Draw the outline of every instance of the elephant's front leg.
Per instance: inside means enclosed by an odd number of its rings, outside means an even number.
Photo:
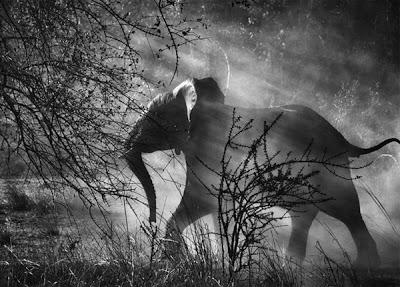
[[[181,247],[184,242],[182,235],[184,229],[194,222],[202,217],[207,215],[212,211],[206,201],[207,193],[203,191],[201,187],[197,186],[190,181],[190,175],[187,181],[185,189],[184,194],[177,208],[168,221],[166,227],[166,233],[165,237],[166,245],[167,252],[176,251],[177,248]]]

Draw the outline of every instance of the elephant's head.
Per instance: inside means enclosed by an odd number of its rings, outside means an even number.
[[[185,81],[179,85],[171,92],[156,96],[149,104],[146,113],[139,118],[135,124],[125,144],[125,157],[130,167],[142,184],[146,194],[150,210],[150,222],[156,222],[156,197],[153,183],[142,159],[142,153],[150,153],[161,150],[175,149],[179,155],[181,150],[185,151],[185,147],[190,139],[193,126],[192,115],[204,101],[224,103],[224,96],[216,82],[211,78],[199,79],[190,79]]]

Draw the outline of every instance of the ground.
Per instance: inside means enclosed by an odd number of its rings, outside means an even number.
[[[232,279],[221,268],[221,261],[216,254],[207,249],[206,245],[199,248],[198,241],[191,245],[196,249],[184,254],[180,260],[171,261],[161,256],[161,230],[154,238],[146,236],[145,229],[129,227],[127,233],[125,225],[121,224],[123,212],[111,212],[105,216],[112,219],[107,226],[104,222],[104,215],[98,209],[94,209],[91,216],[75,196],[62,197],[69,202],[61,202],[59,197],[41,187],[29,188],[25,185],[5,183],[0,198],[0,286],[132,286],[228,286],[233,279],[236,286],[252,286],[251,284],[265,284],[269,286],[400,286],[399,270],[395,268],[387,268],[371,271],[357,270],[349,263],[339,263],[320,256],[319,264],[309,263],[302,267],[292,266],[276,254],[270,254],[266,260],[258,265],[259,276],[246,271]],[[253,280],[246,280],[250,275]]]

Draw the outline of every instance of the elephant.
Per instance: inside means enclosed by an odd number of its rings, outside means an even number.
[[[349,164],[351,158],[374,152],[391,142],[400,142],[397,138],[390,138],[370,148],[360,148],[348,142],[341,133],[324,118],[312,109],[302,105],[289,105],[267,108],[246,108],[230,106],[224,103],[224,95],[213,78],[196,79],[192,78],[181,83],[170,92],[156,96],[149,104],[147,110],[136,122],[125,144],[126,151],[124,157],[130,168],[142,184],[146,194],[150,211],[149,222],[156,222],[156,201],[155,190],[150,176],[142,160],[142,153],[151,153],[155,151],[174,149],[178,153],[183,151],[187,165],[186,184],[181,201],[166,225],[166,238],[176,238],[189,225],[198,219],[209,214],[215,215],[218,211],[217,199],[211,195],[204,183],[215,184],[220,179],[207,167],[218,168],[232,122],[233,111],[243,119],[252,120],[252,128],[243,133],[240,138],[244,143],[264,129],[266,123],[272,123],[279,115],[280,117],[268,133],[269,145],[283,153],[302,154],[312,141],[312,153],[317,156],[323,154],[327,156],[338,155],[338,161]],[[380,261],[376,244],[369,232],[361,215],[359,199],[354,185],[351,179],[350,168],[342,168],[339,177],[331,170],[319,167],[320,171],[310,180],[332,199],[304,206],[301,214],[289,209],[292,222],[292,228],[287,249],[288,254],[303,262],[305,256],[309,229],[318,212],[321,211],[343,222],[350,231],[358,252],[356,263],[362,266],[373,267],[378,266]],[[313,165],[305,165],[304,170],[310,171],[319,168]]]

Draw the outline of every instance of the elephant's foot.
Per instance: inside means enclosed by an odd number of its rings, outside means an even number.
[[[354,265],[356,269],[365,270],[375,270],[379,268],[381,263],[380,258],[378,254],[374,252],[366,254],[365,254],[358,256],[357,260],[354,263]]]
[[[297,265],[301,266],[305,258],[306,254],[306,241],[299,239],[291,237],[286,253],[287,259],[296,265]]]
[[[375,269],[379,268],[381,261],[380,262],[380,257],[377,250],[376,243],[372,240],[368,241],[364,241],[362,245],[359,246],[358,251],[358,255],[357,259],[354,264],[357,269],[364,269],[362,270],[371,269]]]
[[[285,254],[286,256],[285,260],[289,263],[293,265],[298,267],[303,265],[304,259],[304,255],[296,252],[287,252],[289,253]]]
[[[163,257],[167,259],[177,260],[178,259],[184,254],[184,251],[187,247],[185,243],[184,239],[181,234],[177,229],[173,228],[168,228],[167,226],[167,230],[165,238],[163,240]]]
[[[163,247],[162,258],[164,259],[173,260],[177,260],[183,256],[184,252],[183,253],[184,248],[183,244],[181,242],[173,240],[166,238],[164,238],[163,243]]]

